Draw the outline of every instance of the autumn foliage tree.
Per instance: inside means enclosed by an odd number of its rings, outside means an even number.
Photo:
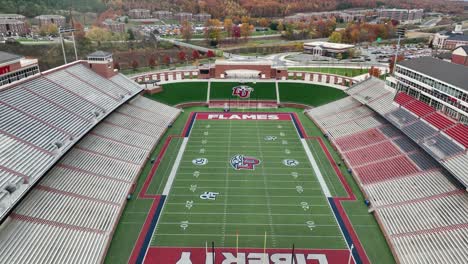
[[[178,57],[179,61],[185,61],[186,59],[186,53],[184,51],[180,51],[178,54]]]
[[[163,62],[167,65],[170,65],[171,61],[171,57],[167,55],[166,54],[163,58]]]
[[[187,42],[191,40],[193,33],[193,28],[191,22],[187,21],[189,20],[184,20],[182,23],[181,30],[181,34],[184,40]]]
[[[139,65],[139,64],[137,60],[133,60],[131,63],[131,66],[134,71],[136,71],[138,69]]]
[[[208,50],[206,55],[208,58],[212,58],[215,57],[215,53],[211,50]]]
[[[197,50],[193,50],[192,55],[192,59],[194,60],[198,60],[200,58],[200,54]]]
[[[369,70],[369,75],[374,77],[379,78],[381,74],[381,70],[379,68],[375,67],[372,66]]]
[[[154,56],[150,56],[149,60],[148,61],[148,66],[152,69],[157,66],[156,60]]]
[[[389,62],[389,67],[390,73],[393,73],[395,61],[395,56],[391,56],[393,57],[390,57]],[[397,63],[404,60],[406,58],[402,55],[398,55],[397,58]]]

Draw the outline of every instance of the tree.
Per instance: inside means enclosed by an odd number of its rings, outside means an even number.
[[[136,71],[137,70],[139,65],[138,61],[134,60],[133,60],[131,64],[133,70]]]
[[[211,44],[209,45],[215,46],[220,42],[222,37],[222,33],[221,30],[222,26],[221,22],[217,19],[209,19],[206,24],[205,35],[205,39]]]
[[[57,36],[59,32],[58,33],[58,28],[56,24],[50,23],[49,25],[48,23],[47,30],[47,34],[53,36]]]
[[[260,18],[258,21],[258,25],[262,27],[267,27],[269,25],[269,21],[265,18]]]
[[[154,56],[150,56],[149,61],[148,59],[148,64],[150,68],[151,69],[152,69],[157,65],[156,60]]]
[[[339,32],[336,31],[332,33],[329,38],[329,41],[335,43],[341,43],[342,41],[342,34]]]
[[[228,37],[232,37],[233,31],[233,23],[232,19],[228,18],[227,17],[224,21],[224,28],[227,33]]]
[[[379,78],[381,74],[381,70],[379,68],[375,67],[372,66],[369,70],[369,75],[375,77]]]
[[[167,55],[166,54],[163,58],[163,62],[167,65],[170,65],[171,61],[171,57]]]
[[[336,56],[336,59],[341,60],[343,59],[343,54],[342,53],[338,53]]]
[[[277,29],[280,33],[281,32],[284,30],[284,26],[282,22],[281,21],[278,23]]]
[[[186,53],[184,51],[180,51],[178,54],[179,61],[185,61],[186,59]]]
[[[211,50],[208,50],[206,55],[208,58],[212,58],[215,57],[215,53]]]
[[[189,42],[191,40],[193,33],[193,28],[191,22],[187,21],[189,20],[184,20],[182,23],[181,29],[181,33],[183,38],[186,42]]]
[[[197,50],[193,50],[192,55],[192,59],[194,60],[198,60],[200,58],[200,54]]]
[[[391,56],[389,60],[389,67],[390,73],[393,73],[395,61],[395,56]],[[398,55],[397,58],[397,63],[404,60],[406,58],[402,55]]]
[[[129,29],[127,31],[128,36],[128,40],[135,40],[135,36],[133,30]]]
[[[249,23],[242,23],[240,27],[240,34],[243,38],[247,39],[251,34],[251,30],[250,25]]]
[[[112,39],[112,33],[106,29],[98,27],[93,27],[86,33],[86,37],[93,41],[101,42],[104,41],[108,41]]]
[[[233,28],[233,36],[236,40],[240,38],[241,36],[241,30],[239,26],[235,25]]]

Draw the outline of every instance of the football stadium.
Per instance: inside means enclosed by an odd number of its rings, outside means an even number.
[[[0,52],[0,66],[6,67],[0,78],[0,162],[0,263],[144,263],[167,264],[263,264],[454,263],[466,263],[468,258],[468,126],[468,79],[465,66],[430,58],[422,58],[399,62],[393,75],[385,80],[368,76],[362,79],[341,75],[275,67],[269,61],[249,60],[218,60],[213,65],[195,70],[170,70],[128,77],[113,69],[112,53],[97,51],[83,59],[40,73],[36,63],[17,55]]]

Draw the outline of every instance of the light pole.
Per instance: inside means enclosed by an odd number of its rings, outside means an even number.
[[[393,69],[392,73],[393,75],[396,69],[396,67],[398,56],[400,46],[401,38],[401,37],[405,35],[406,29],[404,28],[398,28],[397,31],[398,39],[397,48],[396,46],[396,51],[393,64]]]

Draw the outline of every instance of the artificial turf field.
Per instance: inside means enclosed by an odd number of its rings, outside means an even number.
[[[311,165],[292,121],[256,121],[196,120],[192,130],[174,181],[150,245],[159,246],[204,247],[206,241],[213,242],[219,247],[236,247],[238,233],[238,247],[247,247],[262,248],[266,231],[268,248],[290,248],[294,242],[298,248],[318,248],[345,249],[345,242]],[[239,155],[258,159],[259,164],[248,168],[236,168],[231,165],[231,159]],[[219,193],[211,200],[199,198],[206,192]],[[194,165],[193,160],[206,159],[207,165]],[[296,161],[289,165],[284,165],[285,160]]]

